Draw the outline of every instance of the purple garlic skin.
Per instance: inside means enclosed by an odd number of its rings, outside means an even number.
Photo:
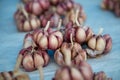
[[[107,34],[103,35],[103,36],[106,41],[106,45],[105,48],[104,53],[107,53],[111,51],[112,47],[112,39],[109,34]]]
[[[34,30],[38,28],[39,28],[40,24],[41,24],[38,18],[34,15],[29,15],[28,18],[29,16],[28,20],[21,10],[17,10],[17,11],[14,15],[14,16],[18,30],[22,32],[26,32]]]

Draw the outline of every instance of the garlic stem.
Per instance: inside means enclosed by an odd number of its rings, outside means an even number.
[[[71,32],[70,37],[70,39],[72,46],[71,48],[73,48],[73,36]]]
[[[75,23],[75,14],[74,14],[74,10],[72,9],[69,14],[70,16],[72,16],[72,22]],[[71,14],[71,15],[70,14]],[[68,16],[69,17],[69,16]]]
[[[75,23],[76,21],[77,26],[80,26],[80,24],[77,18],[78,18],[79,10],[78,8],[76,11],[75,19]]]
[[[58,24],[58,28],[57,28],[59,31],[62,24],[62,19],[60,19]]]
[[[44,31],[47,31],[50,25],[50,21],[48,21],[45,28],[44,27]]]
[[[98,36],[102,34],[103,32],[103,28],[100,28],[99,33],[98,31]]]
[[[43,71],[43,70],[42,66],[39,66],[38,68],[40,76],[40,80],[44,80]]]
[[[18,71],[22,61],[23,56],[21,55],[23,54],[19,54],[19,56],[18,56],[16,64],[14,70],[16,73]]]
[[[69,66],[71,65],[71,52],[66,52],[65,55],[65,64]]]
[[[28,14],[25,9],[23,4],[20,4],[20,7],[22,12],[26,18],[28,21],[29,19]]]

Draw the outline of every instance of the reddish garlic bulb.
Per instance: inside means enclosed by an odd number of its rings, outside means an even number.
[[[94,74],[94,80],[112,80],[112,78],[108,78],[106,74],[104,73],[106,72],[101,71]]]
[[[79,65],[77,67],[67,66],[63,66],[59,69],[56,71],[55,76],[53,79],[54,80],[93,80],[93,72],[91,67],[87,62],[83,61],[81,61]]]
[[[36,69],[40,66],[42,67],[43,65],[43,67],[47,65],[49,63],[49,59],[50,59],[46,51],[36,50],[38,51],[32,51],[32,47],[30,47],[26,49],[23,56],[22,63],[21,64],[23,68],[27,71],[32,71]],[[28,49],[28,50],[27,51],[27,49]]]
[[[35,15],[39,15],[43,12],[49,8],[50,4],[48,0],[34,0],[26,4],[26,8],[27,12],[31,13]]]
[[[81,46],[77,43],[76,42],[72,43],[74,42],[70,43],[64,42],[59,49],[55,51],[54,58],[57,64],[60,65],[72,65],[77,64],[81,61],[86,60],[87,56],[86,57],[86,52],[83,50],[82,50]]]
[[[103,0],[101,5],[102,9],[109,10],[115,13],[117,17],[118,16],[119,18],[120,14],[120,1],[118,0]]]
[[[72,0],[64,0],[64,1],[58,4],[57,7],[56,12],[60,15],[61,15],[65,16],[69,10],[70,11],[73,7],[74,3]]]
[[[93,35],[93,37],[88,41],[88,45],[91,49],[96,50],[103,51],[105,48],[105,44],[106,44],[104,39],[101,35],[102,31],[102,29],[101,29],[98,35]]]
[[[57,13],[52,13],[49,11],[45,13],[45,15],[40,16],[41,26],[44,27],[45,27],[49,19],[50,23],[50,27],[57,27],[58,23],[59,23],[60,17]]]
[[[42,67],[44,67],[48,65],[50,58],[47,53],[47,51],[43,51],[39,49],[35,48],[31,46],[32,47],[25,48],[21,50],[18,56],[14,71],[18,71],[18,70],[20,66],[26,71],[31,72],[29,71],[33,71],[37,69],[38,69],[40,74],[40,79],[43,80],[44,80]]]
[[[97,34],[99,35],[93,35],[93,37],[89,39],[88,43],[87,43],[89,48],[86,49],[86,51],[88,55],[88,56],[92,57],[96,57],[103,54],[104,53],[108,53],[112,48],[112,39],[109,34],[106,34],[102,36],[101,34],[103,30],[104,29],[100,29],[99,33]]]
[[[17,25],[19,31],[24,31],[25,32],[33,30],[39,28],[40,24],[39,19],[37,19],[37,17],[33,15],[28,15],[28,14],[25,10],[23,6],[20,6],[19,9],[15,14],[16,25]]]
[[[37,30],[33,32],[33,38],[35,42],[39,47],[39,48],[44,50],[49,49],[55,50],[56,49],[60,47],[63,41],[63,37],[62,33],[58,30],[53,31],[53,30],[49,28],[48,30],[48,28],[50,24],[50,22],[49,20],[45,28],[43,29],[45,30]],[[61,26],[61,20],[59,25]]]
[[[80,5],[76,3],[74,3],[74,8],[73,8],[68,12],[63,20],[63,24],[64,26],[68,26],[68,24],[75,23],[75,19],[77,19],[79,23],[79,24],[83,24],[86,19],[86,16],[84,11],[81,5]]]
[[[73,41],[79,42],[78,43],[82,44],[82,43],[87,42],[92,37],[93,33],[92,30],[89,27],[82,27],[78,21],[77,18],[78,17],[79,10],[76,11],[76,16],[75,16],[75,19],[73,19],[73,21],[72,22],[70,22],[66,25],[67,28],[65,32],[65,36],[64,36],[66,41],[68,41],[69,42],[70,41],[70,35],[72,33],[73,34]],[[73,18],[74,18],[74,17]]]
[[[9,72],[0,72],[0,80],[30,80],[30,79],[28,75],[24,73],[11,71],[7,71]]]

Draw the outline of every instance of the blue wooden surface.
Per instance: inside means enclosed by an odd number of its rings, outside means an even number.
[[[100,6],[101,0],[92,0],[90,3],[90,0],[76,0],[76,2],[79,2],[84,8],[87,15],[87,19],[85,25],[87,25],[91,26],[91,27],[96,34],[101,26],[102,28],[103,26],[104,30],[103,34],[108,33],[112,36],[113,42],[113,46],[112,51],[108,54],[102,57],[95,59],[91,59],[87,60],[89,64],[91,64],[92,67],[94,72],[97,72],[102,70],[106,72],[108,76],[112,77],[113,79],[114,80],[120,80],[120,18],[118,18],[112,13],[108,11],[105,11],[101,10]],[[5,71],[13,70],[16,60],[19,51],[22,47],[22,46],[24,35],[27,33],[22,33],[18,32],[14,22],[13,15],[16,10],[16,6],[19,1],[20,0],[0,0],[0,72]],[[55,71],[58,67],[54,62],[52,59],[50,63],[46,68],[45,66],[44,70],[45,80],[51,80],[54,75]],[[39,80],[39,76],[38,71],[36,71],[28,73],[30,76],[31,80]]]

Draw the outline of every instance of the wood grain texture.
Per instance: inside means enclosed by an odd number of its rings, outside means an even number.
[[[111,36],[113,40],[113,44],[112,51],[108,54],[99,58],[95,59],[89,59],[88,62],[92,67],[95,73],[102,70],[106,72],[108,76],[113,78],[113,80],[119,80],[120,78],[119,73],[120,75],[120,18],[117,18],[113,13],[109,11],[105,11],[100,8],[101,0],[92,0],[90,3],[90,0],[76,0],[76,2],[80,2],[83,7],[87,15],[87,19],[85,23],[85,25],[87,25],[91,27],[96,34],[101,26],[102,28],[103,26],[104,30],[103,34],[109,33]],[[8,71],[13,70],[16,60],[18,53],[22,47],[23,40],[24,36],[26,33],[21,32],[23,33],[18,32],[14,22],[13,15],[16,10],[17,3],[20,2],[17,0],[0,0],[0,72],[4,71]],[[51,80],[54,75],[55,71],[58,67],[54,62],[52,59],[49,65],[50,66],[45,67],[44,70],[45,80]],[[31,80],[39,80],[39,76],[38,71],[36,71],[28,73],[30,76]]]

